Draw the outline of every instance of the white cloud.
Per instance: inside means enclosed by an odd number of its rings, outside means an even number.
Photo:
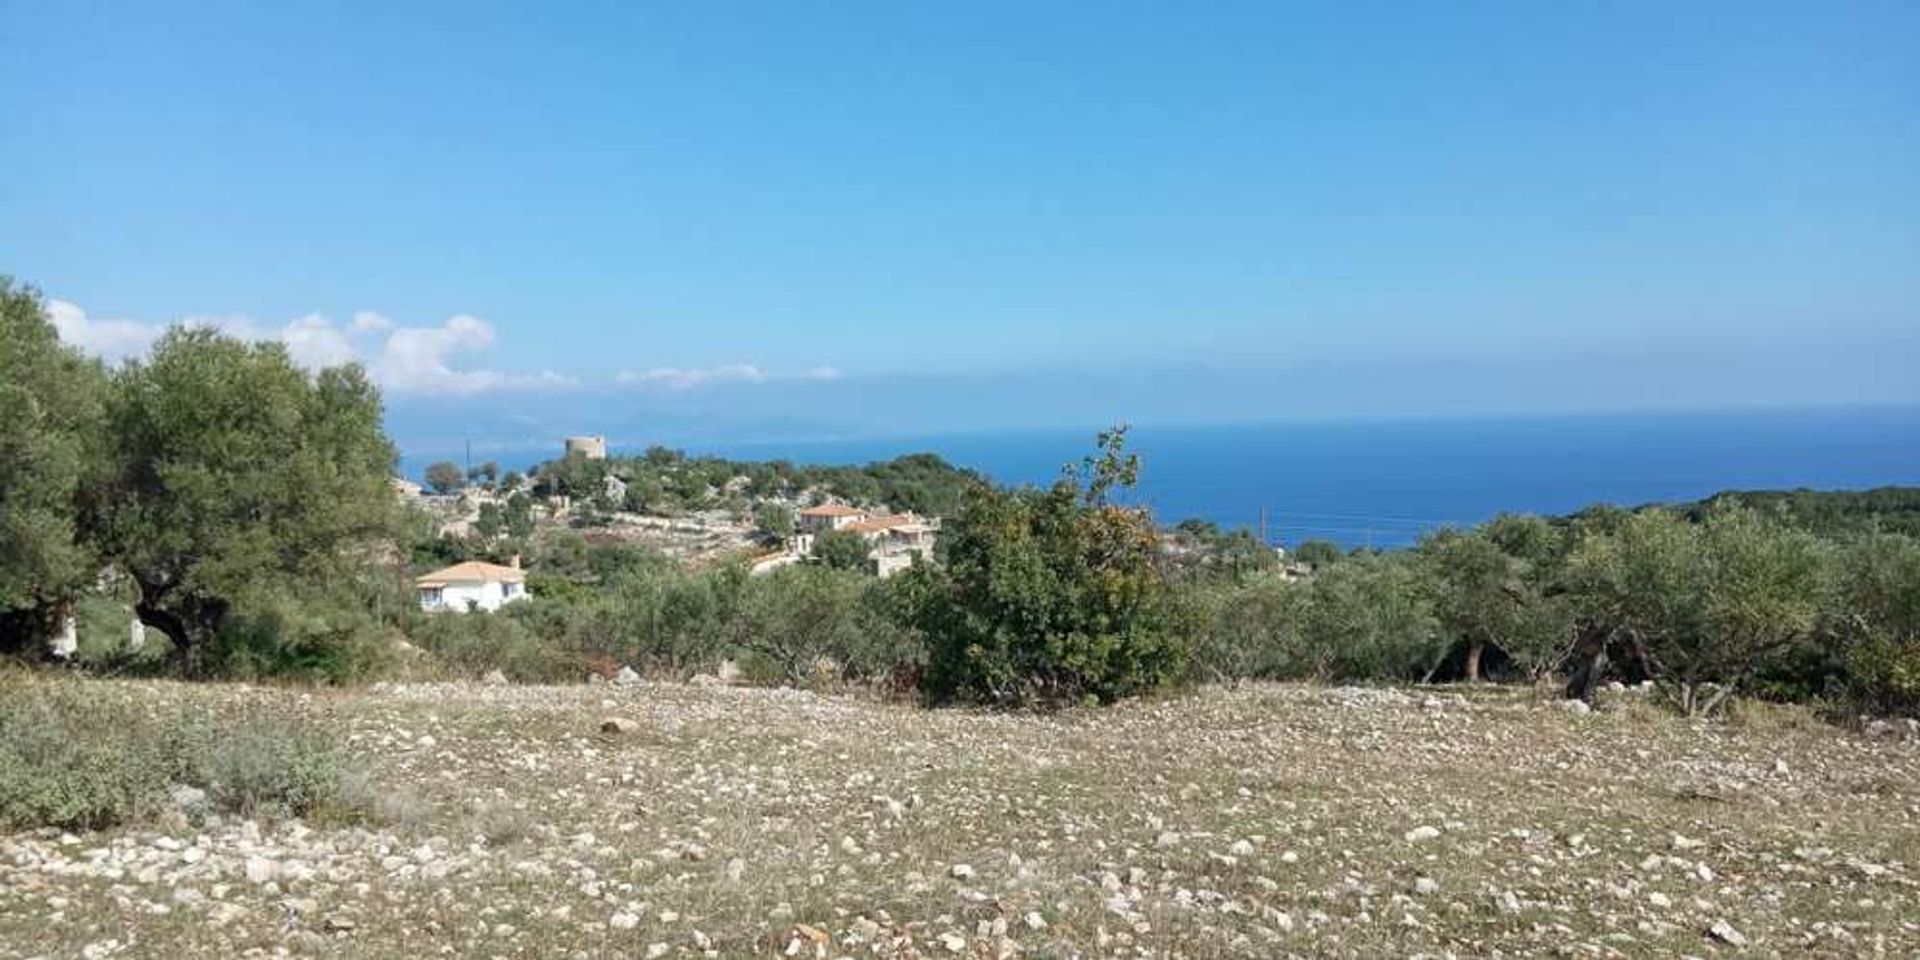
[[[374,333],[383,333],[392,329],[393,323],[388,317],[373,311],[359,311],[354,314],[348,331],[355,334]]]
[[[752,364],[737,363],[701,368],[657,367],[637,372],[627,371],[616,375],[616,381],[623,384],[658,387],[670,390],[681,391],[708,385],[736,383],[761,383],[769,379],[767,372]]]
[[[508,374],[485,369],[456,369],[452,362],[455,355],[484,352],[492,347],[496,332],[489,322],[465,313],[449,318],[442,326],[422,328],[398,327],[391,331],[373,368],[376,378],[387,388],[396,392],[463,395],[501,390],[547,389],[576,385],[576,380],[547,369],[535,374]]]
[[[77,304],[55,298],[48,303],[46,311],[60,338],[67,343],[108,360],[115,361],[145,353],[164,331],[164,327],[123,320],[99,320],[91,318]]]
[[[310,314],[290,322],[280,333],[279,339],[285,344],[290,357],[299,365],[313,370],[350,363],[358,359],[352,345],[345,334],[320,314]]]
[[[578,385],[576,380],[548,369],[526,375],[459,366],[458,359],[490,350],[497,339],[491,323],[467,314],[454,315],[438,327],[400,327],[381,314],[360,310],[344,328],[320,314],[307,314],[275,330],[240,315],[192,315],[177,321],[181,325],[212,328],[246,340],[279,340],[295,362],[308,370],[360,361],[384,388],[395,393],[466,395],[495,391],[557,389]],[[145,354],[165,331],[165,325],[90,318],[79,306],[64,300],[51,300],[47,311],[62,340],[113,362]]]

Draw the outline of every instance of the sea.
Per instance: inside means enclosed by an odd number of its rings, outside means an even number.
[[[1920,407],[1901,407],[1416,419],[1191,426],[1138,425],[1129,432],[1128,448],[1142,457],[1137,499],[1168,525],[1191,517],[1260,532],[1279,545],[1324,538],[1346,547],[1402,548],[1437,527],[1473,525],[1502,512],[1560,514],[1601,503],[1625,506],[1694,500],[1728,489],[1862,489],[1890,485],[1920,485]],[[1045,484],[1092,451],[1097,427],[1083,429],[914,436],[665,443],[695,454],[819,464],[861,463],[930,451],[1006,484]],[[558,437],[550,449],[488,451],[505,469],[521,469],[558,454]],[[423,454],[403,457],[403,469],[416,476],[430,458]],[[614,452],[638,452],[654,440],[622,445],[616,437]]]

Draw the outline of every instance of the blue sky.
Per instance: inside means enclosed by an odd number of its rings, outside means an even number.
[[[595,428],[627,440],[889,432],[1629,408],[1920,402],[1920,5],[1908,3],[1468,4],[635,4],[42,4],[0,0],[8,120],[0,124],[0,269],[41,286],[69,338],[110,357],[136,353],[159,326],[187,320],[286,340],[309,363],[359,358],[385,382],[402,443],[518,440]]]

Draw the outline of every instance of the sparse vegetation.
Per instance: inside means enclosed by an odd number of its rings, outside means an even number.
[[[264,819],[328,812],[348,813],[341,787],[348,766],[344,752],[309,720],[277,703],[218,714],[189,709],[176,698],[135,694],[105,682],[37,680],[22,674],[0,675],[0,829],[19,830],[37,828],[98,829],[153,820],[164,813],[196,815],[205,810]]]
[[[1907,956],[1919,949],[1920,757],[1913,743],[1860,737],[1785,706],[1743,707],[1728,723],[1703,725],[1608,691],[1592,713],[1570,713],[1524,687],[1364,688],[1250,684],[1054,713],[926,709],[796,691],[647,683],[633,686],[384,685],[330,693],[312,722],[364,764],[394,810],[372,823],[156,820],[64,844],[55,832],[0,833],[0,955],[73,956],[109,940],[160,956],[238,956],[250,949],[322,956],[697,957],[812,957],[817,941],[837,955],[1260,958],[1281,956],[1734,955],[1708,931],[1724,923],[1758,956]],[[300,690],[93,680],[86,693],[170,715],[237,715],[299,708]],[[601,733],[606,718],[620,717],[628,732]]]

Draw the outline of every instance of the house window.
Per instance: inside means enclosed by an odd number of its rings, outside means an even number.
[[[436,607],[444,604],[443,589],[439,587],[430,587],[420,590],[420,596],[423,606]]]

